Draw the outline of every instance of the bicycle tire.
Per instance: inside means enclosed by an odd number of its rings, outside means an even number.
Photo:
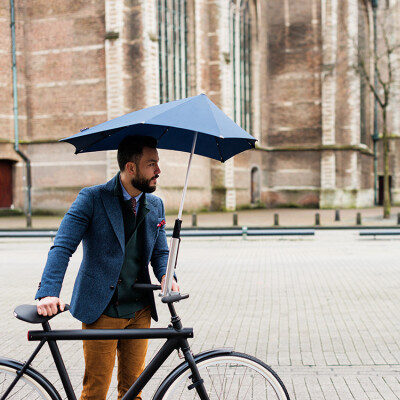
[[[211,354],[195,362],[199,371],[210,400],[286,400],[290,400],[289,395],[283,383],[277,374],[267,365],[256,358],[246,354],[236,352],[232,352],[228,354]],[[163,382],[160,386],[153,399],[156,400],[178,400],[199,399],[198,395],[195,389],[188,388],[192,383],[190,378],[191,371],[186,363],[171,373]]]
[[[42,375],[31,367],[28,367],[27,369],[18,381],[16,385],[5,399],[10,400],[61,400],[61,397],[51,383]],[[17,373],[23,366],[23,364],[15,360],[2,358],[0,360],[0,399],[2,399],[6,391],[17,375]]]

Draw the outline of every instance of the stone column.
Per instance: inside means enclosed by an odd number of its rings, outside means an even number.
[[[233,75],[232,66],[232,60],[227,62],[227,56],[223,56],[230,54],[230,17],[229,1],[220,2],[219,31],[218,40],[219,38],[220,54],[221,86],[221,91],[224,95],[221,98],[221,102],[220,107],[227,115],[233,119],[233,104],[234,98],[232,80]],[[224,185],[226,189],[225,202],[226,209],[233,210],[236,208],[236,194],[234,174],[234,161],[233,158],[224,163]]]
[[[337,34],[338,20],[337,9],[338,5],[337,0],[321,0],[322,37],[322,46],[323,56],[322,75],[321,79],[322,85],[322,145],[334,145],[336,141],[335,138],[335,121],[336,117],[335,112],[336,90],[336,68]],[[334,151],[328,150],[323,150],[321,156],[321,184],[320,207],[329,207],[333,205],[336,185],[336,160]]]
[[[142,8],[142,24],[143,28],[142,32],[144,55],[144,74],[145,72],[144,80],[145,84],[144,103],[144,107],[149,107],[158,104],[160,100],[159,91],[158,45],[157,16],[156,1],[148,1],[143,3]]]
[[[123,72],[123,50],[122,46],[123,28],[123,1],[117,0],[105,0],[105,20],[107,33],[115,33],[112,39],[106,39],[105,45],[106,77],[107,101],[107,120],[120,116],[124,114],[124,107]],[[119,169],[116,162],[116,151],[109,151],[107,154],[107,179],[111,179]]]
[[[350,142],[351,145],[360,145],[360,77],[355,68],[358,62],[358,57],[357,53],[358,45],[358,2],[349,0],[347,3],[347,10],[346,29],[348,37],[347,38],[347,80],[349,84],[347,99],[349,118],[349,122],[348,126]],[[355,174],[357,171],[353,171]]]
[[[351,145],[360,146],[360,76],[355,69],[358,62],[358,56],[357,52],[358,46],[358,5],[357,1],[348,1],[347,6],[346,30],[348,34],[347,41],[347,80],[349,85],[348,90],[347,101],[349,117],[348,124],[348,134]],[[343,206],[363,205],[362,194],[360,191],[361,173],[361,168],[359,164],[360,153],[356,150],[350,151],[350,172],[351,176],[350,183],[350,187],[343,188],[345,193]],[[356,193],[354,199],[352,193]]]

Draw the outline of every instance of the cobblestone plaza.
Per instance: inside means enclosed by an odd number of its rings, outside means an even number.
[[[192,342],[192,349],[196,352],[215,347],[230,347],[257,356],[278,372],[288,389],[292,399],[311,400],[381,399],[388,400],[400,398],[400,261],[399,239],[361,239],[356,230],[316,231],[315,237],[299,238],[254,238],[250,240],[186,239],[182,241],[177,272],[182,291],[190,293],[190,298],[176,306],[185,326],[194,326],[195,337]],[[0,305],[1,328],[0,355],[25,360],[33,350],[34,344],[26,341],[26,330],[36,328],[13,318],[12,311],[17,304],[32,303],[51,240],[21,240],[1,239],[0,244]],[[60,346],[73,382],[79,395],[83,366],[81,342],[63,342]],[[45,375],[59,388],[60,383],[47,348],[32,365]],[[79,248],[67,273],[62,298],[68,302],[81,255]],[[52,321],[53,328],[79,328],[80,324],[66,313]],[[152,388],[170,368],[181,361],[174,356],[151,383]],[[160,322],[152,326],[162,327],[169,323],[166,307],[159,303]],[[162,341],[156,340],[150,346],[149,356],[157,350]],[[116,398],[114,380],[109,398]]]

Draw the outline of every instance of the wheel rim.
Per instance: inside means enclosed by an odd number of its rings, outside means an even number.
[[[271,372],[256,362],[252,360],[235,356],[225,356],[223,357],[216,357],[205,360],[197,364],[202,378],[208,394],[211,400],[261,400],[265,399],[270,400],[287,399],[286,395],[278,381]],[[165,394],[164,399],[175,400],[186,400],[198,398],[195,390],[188,390],[188,386],[192,383],[190,377],[191,371],[187,370],[173,382]]]
[[[50,395],[41,388],[36,381],[27,375],[23,375],[20,379],[7,398],[11,400],[27,400],[25,399],[34,400],[44,399],[47,400],[51,400]],[[2,365],[0,372],[0,394],[2,395],[7,389],[15,378],[16,376],[16,370]]]

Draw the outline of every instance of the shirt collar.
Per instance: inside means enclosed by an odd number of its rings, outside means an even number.
[[[126,190],[122,183],[120,176],[119,175],[119,180],[122,191],[123,199],[125,200],[129,200],[132,198]],[[134,197],[135,198],[137,203],[139,202],[141,197],[143,194],[143,192],[140,193],[140,194]]]

